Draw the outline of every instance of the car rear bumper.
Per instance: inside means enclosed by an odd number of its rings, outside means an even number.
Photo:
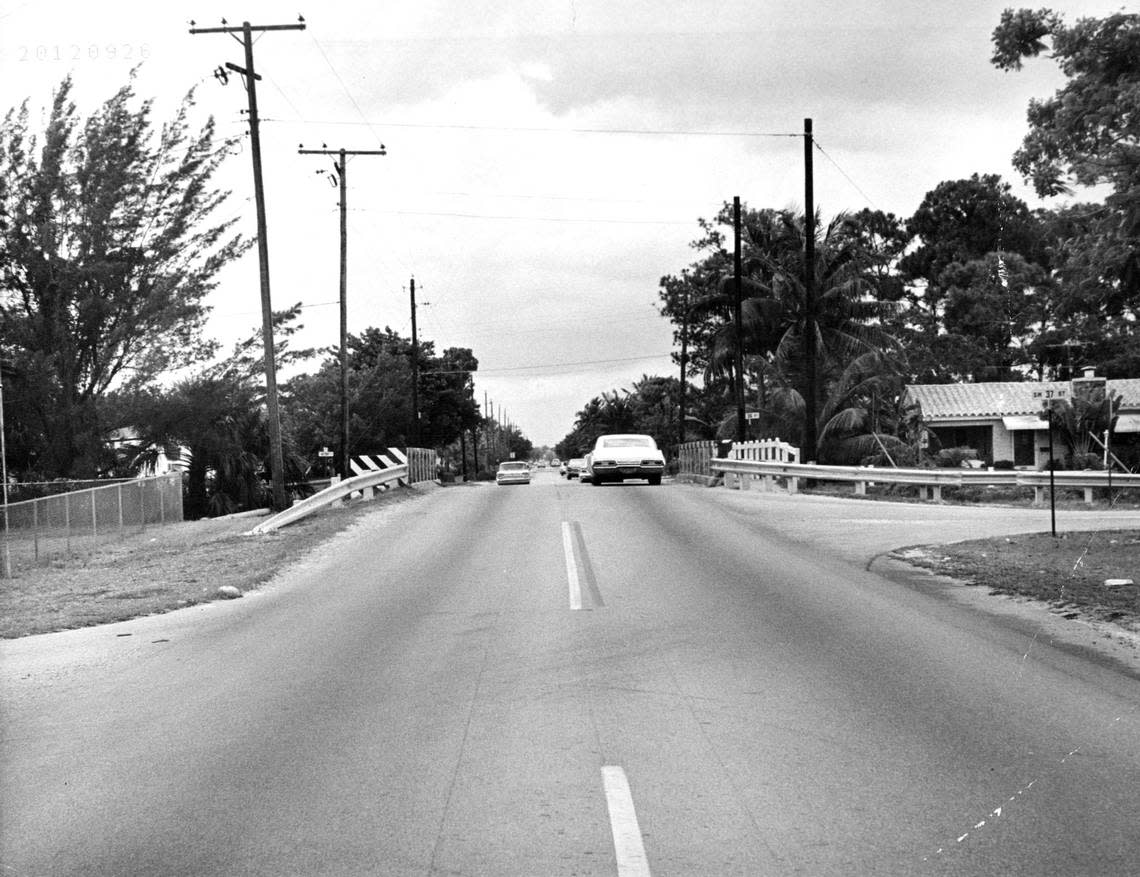
[[[604,464],[595,464],[590,471],[591,477],[595,480],[620,480],[629,478],[634,479],[646,479],[663,475],[665,468],[664,464],[653,465],[632,463],[632,464],[617,463],[612,465]]]

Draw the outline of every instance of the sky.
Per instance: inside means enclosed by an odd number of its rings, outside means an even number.
[[[938,182],[997,172],[1032,206],[1041,205],[1009,163],[1025,134],[1028,101],[1051,96],[1064,82],[1054,63],[1044,57],[1011,74],[992,67],[990,37],[1006,4],[971,0],[533,0],[297,1],[296,8],[277,2],[0,0],[0,112],[26,99],[41,107],[68,73],[81,111],[91,112],[123,84],[134,67],[139,98],[154,98],[156,122],[170,117],[184,94],[196,86],[196,112],[243,142],[218,179],[233,195],[224,209],[251,238],[256,232],[246,98],[240,79],[217,80],[217,66],[245,63],[241,43],[226,34],[190,34],[190,26],[293,25],[303,15],[305,30],[264,31],[254,45],[273,307],[302,303],[303,327],[293,345],[321,348],[339,343],[339,196],[329,158],[298,154],[298,147],[388,151],[349,159],[347,169],[348,331],[387,326],[411,336],[409,281],[415,277],[418,336],[442,349],[467,346],[479,360],[475,396],[538,445],[553,445],[571,431],[577,410],[601,392],[631,387],[642,375],[674,375],[672,328],[658,313],[659,280],[694,263],[699,217],[710,218],[736,195],[749,207],[800,208],[804,201],[803,120],[813,119],[815,203],[826,215],[869,207],[909,217]],[[258,261],[255,248],[218,276],[206,333],[228,348],[261,325]],[[1069,22],[1119,11],[1121,3],[1063,0],[1049,4]]]

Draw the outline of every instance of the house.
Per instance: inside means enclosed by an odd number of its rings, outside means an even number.
[[[937,438],[942,447],[972,447],[985,461],[1010,460],[1016,467],[1043,468],[1049,460],[1048,423],[1041,415],[1044,404],[1051,399],[1070,399],[1095,389],[1105,388],[1111,394],[1121,397],[1119,415],[1113,435],[1140,433],[1140,379],[1105,380],[1086,369],[1084,375],[1071,381],[908,385],[903,400],[921,405],[923,425]],[[1054,457],[1064,455],[1064,447],[1054,445]]]
[[[131,463],[139,465],[139,478],[187,471],[191,455],[190,449],[184,446],[176,445],[165,446],[149,445],[143,448],[137,431],[130,427],[123,427],[111,431],[106,444],[118,455],[124,455]]]

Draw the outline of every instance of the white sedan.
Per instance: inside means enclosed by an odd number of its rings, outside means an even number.
[[[659,485],[665,470],[664,456],[651,436],[636,434],[601,435],[596,441],[594,449],[586,459],[590,482],[596,487],[608,481],[621,482],[627,479],[647,479],[651,485]]]
[[[529,464],[524,461],[503,461],[499,466],[496,476],[497,485],[512,484],[529,484],[531,480],[531,473]]]

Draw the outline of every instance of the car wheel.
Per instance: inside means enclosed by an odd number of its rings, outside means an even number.
[[[652,475],[654,476],[649,476],[648,481],[651,486],[656,486],[661,484],[661,475]]]
[[[602,482],[601,480],[595,477],[591,479],[590,483],[594,486],[601,486]]]

